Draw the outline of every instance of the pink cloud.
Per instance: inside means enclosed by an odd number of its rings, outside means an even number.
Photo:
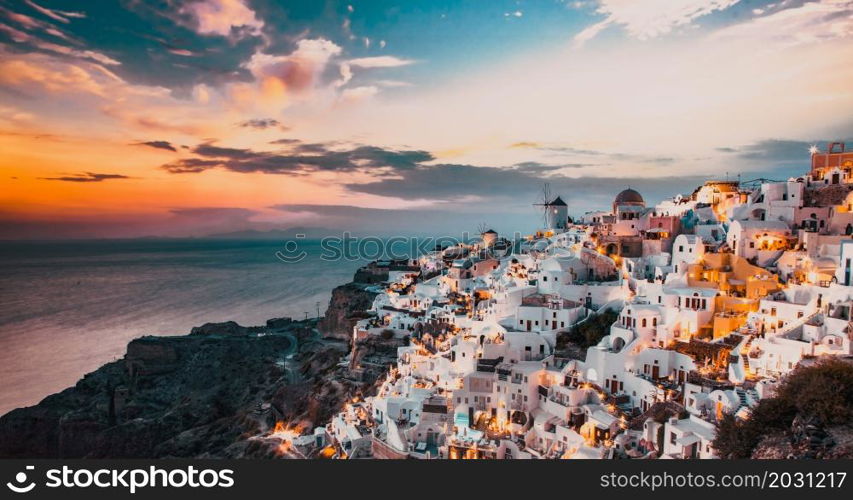
[[[46,16],[66,24],[70,22],[69,18],[84,18],[86,17],[85,13],[79,12],[55,10],[43,7],[30,0],[26,0],[26,2],[29,6]]]
[[[348,61],[348,64],[355,67],[366,68],[387,68],[404,66],[414,63],[414,61],[409,59],[404,59],[393,56],[377,56],[373,57],[368,57],[352,59]]]
[[[264,94],[304,93],[315,87],[319,81],[320,76],[327,66],[331,58],[340,54],[342,49],[332,42],[324,39],[304,39],[298,42],[297,49],[289,55],[275,55],[256,53],[246,65],[261,85]]]

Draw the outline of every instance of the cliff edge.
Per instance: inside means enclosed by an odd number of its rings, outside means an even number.
[[[373,303],[374,299],[378,294],[372,289],[370,284],[361,282],[353,282],[337,287],[333,290],[329,305],[324,316],[318,324],[318,328],[324,337],[348,341],[352,338],[353,327],[358,320],[368,317],[367,311]]]
[[[234,322],[210,323],[192,329],[190,335],[169,337],[143,337],[130,342],[124,357],[84,376],[75,386],[48,397],[32,407],[16,409],[0,417],[0,458],[159,458],[163,457],[206,458],[269,458],[289,455],[273,440],[263,439],[282,424],[309,432],[316,426],[325,424],[349,399],[371,394],[382,370],[354,374],[343,358],[352,353],[348,342],[353,323],[371,306],[376,293],[367,290],[367,283],[350,283],[335,289],[327,315],[321,320],[292,321],[288,318],[270,319],[265,326],[244,327]],[[396,350],[396,346],[387,346],[383,354]],[[326,337],[317,335],[320,328]]]

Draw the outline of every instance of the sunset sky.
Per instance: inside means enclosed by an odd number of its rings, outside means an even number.
[[[243,0],[0,0],[0,238],[187,236],[238,230],[310,226],[388,231],[474,230],[479,220],[503,231],[530,229],[538,221],[532,205],[543,182],[569,202],[572,214],[607,207],[616,193],[630,185],[651,201],[692,189],[708,178],[734,177],[783,179],[807,170],[809,145],[853,138],[853,0],[578,0],[403,1]]]

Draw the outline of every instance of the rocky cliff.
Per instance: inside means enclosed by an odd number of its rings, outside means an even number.
[[[795,419],[789,431],[776,432],[763,437],[753,450],[750,458],[755,459],[848,459],[853,458],[853,428],[849,425],[832,426],[827,428],[819,424],[805,422],[800,419]]]
[[[313,322],[293,322],[287,329],[259,334],[235,324],[208,324],[183,337],[144,337],[130,342],[124,359],[107,364],[82,378],[74,387],[48,397],[35,406],[15,410],[0,418],[0,457],[57,458],[246,457],[272,457],[280,454],[278,448],[261,439],[279,421],[309,430],[323,424],[351,398],[370,392],[376,377],[351,379],[348,368],[340,366],[341,358],[349,351],[346,343],[326,343],[312,339]]]
[[[377,294],[369,289],[370,285],[358,282],[352,282],[334,289],[325,315],[319,323],[318,328],[323,335],[328,338],[334,338],[347,341],[351,340],[353,327],[358,320],[367,317],[366,310],[370,308]]]
[[[404,340],[371,338],[351,346],[351,330],[357,319],[365,317],[377,293],[369,290],[369,283],[359,282],[358,272],[355,282],[335,288],[327,313],[321,320],[294,321],[289,318],[274,318],[262,326],[244,327],[234,322],[210,323],[193,328],[189,335],[170,337],[143,337],[130,342],[124,357],[84,376],[75,386],[48,397],[35,406],[14,410],[0,418],[0,458],[148,458],[171,457],[225,458],[294,456],[281,447],[281,441],[269,438],[275,428],[282,425],[310,432],[315,426],[326,424],[350,399],[372,394]],[[349,354],[351,362],[341,362]]]

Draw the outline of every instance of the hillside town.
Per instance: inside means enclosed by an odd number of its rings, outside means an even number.
[[[516,243],[485,229],[480,238],[400,262],[374,262],[369,268],[384,268],[389,278],[373,285],[378,292],[368,316],[358,321],[352,331],[353,346],[370,338],[402,339],[392,363],[353,354],[344,360],[352,377],[374,368],[389,370],[374,396],[353,399],[330,423],[301,438],[325,444],[325,455],[343,458],[497,459],[566,458],[717,458],[713,443],[717,422],[728,414],[743,420],[795,368],[826,357],[850,357],[853,334],[853,152],[835,142],[822,151],[812,148],[810,172],[784,181],[709,180],[695,190],[648,207],[641,193],[629,188],[615,195],[611,209],[570,218],[567,205],[559,195],[542,204],[543,227]]]

